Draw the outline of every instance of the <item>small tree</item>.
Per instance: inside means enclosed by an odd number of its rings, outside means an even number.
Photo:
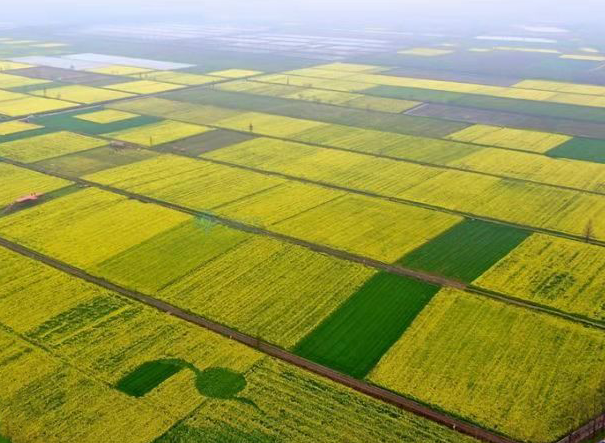
[[[587,242],[591,241],[593,239],[594,233],[594,228],[592,219],[590,219],[587,223],[584,231],[584,235]]]

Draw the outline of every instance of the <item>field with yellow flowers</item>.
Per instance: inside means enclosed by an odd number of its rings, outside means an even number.
[[[422,42],[403,33],[368,27],[359,40],[337,28],[302,45],[307,36],[205,28],[200,37],[193,27],[154,25],[147,43],[132,48],[125,23],[118,56],[107,43],[77,54],[96,34],[91,33],[76,46],[77,33],[57,34],[47,41],[0,35],[0,265],[0,442],[16,443],[479,443],[555,443],[605,410],[605,276],[605,92],[599,67],[604,57],[598,44],[569,39],[564,46],[492,41],[422,34]],[[209,48],[200,40],[219,36]]]

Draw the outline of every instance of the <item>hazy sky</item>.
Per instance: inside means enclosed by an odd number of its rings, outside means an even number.
[[[361,20],[383,20],[391,22],[401,19],[439,17],[466,18],[470,20],[517,20],[521,23],[558,23],[602,20],[605,15],[605,0],[369,0],[365,1],[353,0],[4,0],[2,21],[31,19],[36,21],[55,20],[70,22],[81,20],[126,19],[130,17],[156,15],[158,19],[189,15],[210,20],[214,18],[227,19],[233,17],[238,21],[261,18],[284,20],[331,20],[336,26],[340,21]]]

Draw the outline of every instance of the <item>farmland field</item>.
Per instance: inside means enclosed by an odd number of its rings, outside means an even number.
[[[605,43],[597,12],[574,24],[566,12],[554,21],[552,7],[531,15],[522,4],[510,15],[493,12],[512,8],[509,1],[491,5],[492,15],[479,19],[486,5],[438,9],[430,1],[411,9],[392,2],[391,24],[381,21],[382,2],[358,2],[328,13],[324,4],[282,5],[265,11],[263,2],[132,7],[127,0],[119,8],[95,7],[93,0],[83,8],[43,5],[18,17],[19,4],[5,10],[0,28],[0,443],[570,443],[592,443],[605,423],[605,394]],[[229,21],[213,19],[222,10]]]
[[[375,382],[424,401],[453,411],[458,414],[525,441],[549,442],[588,418],[591,412],[565,400],[570,392],[591,392],[597,387],[602,373],[604,338],[601,331],[491,300],[451,290],[443,290],[434,298],[400,339],[383,358],[368,377]],[[540,393],[544,390],[550,391],[547,396]]]

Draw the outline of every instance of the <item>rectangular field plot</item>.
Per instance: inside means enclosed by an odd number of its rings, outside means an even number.
[[[101,111],[94,107],[93,110],[87,109],[42,116],[37,117],[34,121],[48,129],[60,130],[64,130],[92,135],[96,135],[122,131],[129,129],[160,122],[163,120],[157,117],[141,115],[105,123],[92,121],[86,117]],[[117,118],[115,114],[100,114],[99,120],[112,119]],[[121,119],[123,114],[119,114]],[[111,113],[116,111],[109,110]],[[97,119],[94,115],[92,118]]]
[[[461,220],[461,217],[456,216],[407,205],[399,204],[357,195],[346,195],[281,222],[272,226],[272,230],[308,241],[325,245],[359,255],[369,257],[386,262],[393,262],[405,254],[440,234]]]
[[[189,86],[207,84],[223,80],[222,78],[205,75],[194,74],[185,72],[171,71],[157,71],[153,72],[148,72],[138,75],[132,76],[143,79],[152,80],[168,83],[172,83],[180,85],[187,85]]]
[[[534,152],[543,153],[570,140],[570,136],[534,131],[516,129],[485,125],[477,125],[449,135],[447,138],[458,141],[515,149]]]
[[[20,139],[3,143],[0,143],[0,155],[15,160],[23,162],[33,162],[70,153],[86,150],[106,145],[108,142],[105,140],[86,136],[66,131],[60,131],[32,137]]]
[[[83,53],[79,54],[74,54],[63,56],[64,59],[79,61],[86,61],[109,65],[117,65],[162,70],[181,69],[195,66],[190,64],[180,63],[128,57],[112,55],[92,53]]]
[[[209,443],[244,442],[252,436],[259,442],[299,442],[332,443],[336,442],[365,443],[373,441],[385,443],[417,442],[436,443],[472,443],[477,441],[418,416],[376,400],[335,383],[273,359],[265,359],[246,374],[247,386],[239,395],[257,405],[254,409],[242,401],[209,400],[198,410],[159,439],[157,443],[187,442],[202,441]],[[331,417],[330,426],[325,425],[325,417]]]
[[[216,209],[217,214],[258,226],[266,227],[287,219],[336,199],[347,194],[344,192],[309,184],[292,181],[234,201],[221,206]]]
[[[208,73],[209,76],[212,76],[228,78],[241,78],[256,75],[263,74],[259,71],[240,69],[227,69],[229,70],[216,71]]]
[[[173,153],[195,157],[201,156],[202,154],[228,146],[254,139],[254,135],[219,129],[215,129],[198,135],[190,137],[165,144],[157,148],[156,151]]]
[[[605,163],[605,140],[584,138],[577,137],[572,139],[569,141],[548,151],[546,155],[556,158],[566,158],[576,160],[586,161],[598,163]]]
[[[285,182],[282,179],[244,170],[178,156],[164,154],[149,160],[104,171],[86,177],[86,179],[184,206],[194,209],[207,210],[277,186]]]
[[[160,290],[158,296],[168,302],[284,347],[291,347],[312,330],[327,316],[357,290],[375,271],[361,265],[314,252],[306,248],[285,243],[259,235],[253,237],[230,249],[224,246],[222,254],[177,279]],[[215,238],[218,234],[210,230],[198,247],[215,249],[220,240]],[[217,225],[218,232],[225,229]]]
[[[8,164],[0,163],[0,180],[3,184],[0,188],[0,208],[13,202],[17,199],[33,193],[43,194],[70,185],[69,181],[32,171]]]
[[[601,384],[601,369],[605,360],[605,334],[601,331],[546,314],[539,313],[486,298],[448,289],[444,289],[432,299],[399,340],[382,359],[369,376],[371,381],[510,436],[518,440],[545,443],[554,441],[591,417],[593,412],[581,407],[587,396],[594,395]]]
[[[227,147],[203,155],[202,157],[289,175],[355,189],[359,189],[384,195],[396,195],[430,178],[443,173],[440,169],[349,152],[278,140],[260,138],[239,144]]]
[[[151,147],[197,135],[213,129],[203,126],[190,124],[177,121],[166,120],[152,124],[134,127],[120,131],[103,134],[107,137],[148,147]]]
[[[358,378],[363,378],[372,369],[382,356],[396,341],[437,291],[439,287],[391,274],[381,272],[369,280],[294,348],[298,355],[346,373]]]
[[[12,74],[0,73],[0,88],[4,89],[8,89],[17,87],[35,85],[40,85],[48,82],[48,80],[40,79],[35,79],[27,77]]]
[[[605,321],[605,297],[603,290],[605,279],[603,272],[605,268],[605,248],[577,241],[539,234],[534,234],[473,282],[474,285],[503,293],[560,310],[601,321]]]
[[[95,266],[91,272],[118,283],[149,294],[154,294],[161,289],[172,284],[180,278],[198,269],[207,262],[215,259],[222,254],[248,239],[252,235],[247,233],[216,224],[208,219],[201,218],[196,220],[189,220],[160,233],[113,256]],[[188,302],[182,306],[187,309],[193,308]],[[192,305],[196,303],[194,298]]]
[[[102,261],[120,252],[188,219],[186,215],[156,206],[142,203],[96,189],[87,189],[53,200],[41,205],[0,218],[0,235],[79,267],[86,267]]]
[[[557,92],[593,95],[597,95],[601,96],[605,95],[605,86],[561,82],[541,80],[524,80],[514,85],[516,87],[523,88],[544,90]]]
[[[405,55],[420,56],[429,57],[440,56],[450,54],[455,51],[450,50],[435,48],[411,48],[413,49],[402,50],[398,51],[398,54]]]
[[[601,164],[554,158],[546,156],[493,148],[486,148],[472,154],[450,162],[449,165],[472,171],[484,172],[510,178],[514,178],[548,184],[559,185],[584,190],[601,192],[605,191],[605,166]]]
[[[28,131],[41,128],[41,126],[35,124],[19,121],[7,121],[9,122],[0,123],[0,136],[11,135],[17,133]]]
[[[404,266],[429,272],[470,283],[511,251],[531,234],[527,231],[478,220],[467,219],[415,250],[411,252],[397,262]]]
[[[102,74],[118,76],[125,76],[142,73],[149,72],[150,69],[138,67],[119,65],[110,65],[96,68],[88,69],[88,71],[95,73]]]
[[[41,97],[24,96],[15,99],[0,101],[0,113],[12,117],[17,117],[51,111],[60,110],[77,106],[76,104],[66,101]]]
[[[170,83],[166,83],[149,80],[136,80],[133,81],[108,85],[106,88],[109,89],[127,92],[135,94],[150,94],[172,90],[181,88],[183,86]]]
[[[102,147],[60,156],[36,162],[35,165],[44,168],[45,170],[76,177],[93,173],[119,166],[137,162],[152,158],[159,154],[153,151],[140,149],[133,149],[125,148],[117,149],[109,147]]]
[[[96,123],[103,124],[112,123],[129,119],[139,117],[139,115],[122,111],[108,109],[104,110],[98,111],[76,115],[75,118]]]
[[[324,123],[308,120],[299,119],[255,112],[249,112],[227,119],[218,121],[214,124],[222,128],[278,137],[288,137],[308,129],[319,126],[325,125]]]
[[[132,96],[132,94],[110,90],[102,88],[96,88],[91,86],[79,85],[71,85],[46,89],[42,89],[30,92],[31,94],[43,97],[64,100],[84,104],[89,104],[113,100],[125,98]]]

